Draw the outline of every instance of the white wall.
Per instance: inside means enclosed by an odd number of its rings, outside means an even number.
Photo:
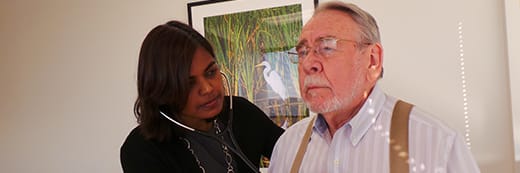
[[[119,0],[115,1],[95,0],[81,1],[59,0],[34,1],[26,0],[1,0],[0,5],[0,152],[0,172],[93,173],[105,173],[121,172],[119,161],[119,148],[129,131],[136,125],[132,110],[136,90],[135,81],[138,51],[145,34],[153,27],[170,19],[176,19],[187,21],[186,1],[159,0],[153,1],[135,1]]]
[[[153,27],[170,19],[187,21],[186,0],[126,1],[122,0],[114,1],[95,0],[85,1],[51,0],[44,1],[7,0],[0,3],[0,172],[46,172],[53,173],[78,172],[121,172],[119,161],[119,148],[130,129],[136,125],[131,109],[135,98],[135,81],[136,65],[139,47],[146,33]],[[385,51],[385,77],[382,82],[385,90],[394,95],[410,101],[437,115],[450,125],[465,134],[460,67],[458,29],[459,21],[463,24],[464,43],[469,111],[471,146],[483,172],[490,173],[498,172],[505,173],[513,171],[513,154],[510,97],[508,80],[504,10],[503,1],[479,0],[450,1],[376,0],[363,1],[356,0],[357,4],[374,14],[380,23]]]

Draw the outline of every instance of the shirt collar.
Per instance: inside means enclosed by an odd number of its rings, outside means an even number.
[[[366,134],[369,129],[376,121],[381,111],[386,99],[386,96],[378,86],[377,83],[373,88],[369,96],[366,100],[362,107],[354,117],[347,123],[352,127],[352,132],[350,137],[352,145],[356,146],[364,135]]]
[[[377,83],[373,88],[369,96],[363,104],[362,108],[358,112],[349,122],[344,125],[341,129],[348,127],[352,128],[352,132],[350,135],[350,140],[353,146],[356,146],[362,138],[367,132],[370,128],[375,122],[378,117],[386,100],[386,96],[378,86]],[[319,115],[315,122],[314,129],[322,136],[329,131],[327,131],[328,127],[325,121],[321,115]]]

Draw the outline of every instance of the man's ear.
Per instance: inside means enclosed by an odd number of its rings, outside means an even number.
[[[382,66],[383,58],[383,49],[380,43],[373,43],[375,44],[369,46],[369,50],[367,50],[369,54],[369,59],[367,75],[368,80],[372,81],[376,80],[381,77],[383,65]]]

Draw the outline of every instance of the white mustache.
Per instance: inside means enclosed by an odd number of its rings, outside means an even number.
[[[304,87],[306,91],[309,86],[323,86],[328,87],[329,85],[328,81],[321,77],[315,76],[307,76],[304,80]]]

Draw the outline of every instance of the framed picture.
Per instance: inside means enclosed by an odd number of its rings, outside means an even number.
[[[188,3],[189,24],[207,38],[213,45],[217,59],[221,69],[230,79],[232,94],[246,98],[262,109],[274,122],[283,127],[287,127],[299,120],[310,115],[299,93],[297,64],[292,64],[288,57],[288,52],[293,51],[304,23],[312,16],[317,0],[265,0],[259,1],[237,0],[232,1],[212,0]]]

